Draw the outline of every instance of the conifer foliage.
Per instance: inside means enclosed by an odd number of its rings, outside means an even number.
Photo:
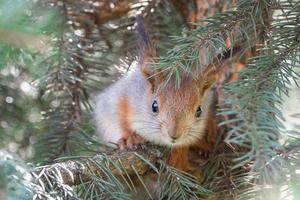
[[[299,80],[300,46],[300,4],[298,0],[116,0],[109,1],[96,0],[0,0],[0,149],[0,188],[0,199],[10,198],[23,199],[211,199],[300,199],[300,139],[299,124],[288,131],[283,125],[282,105],[293,84]],[[138,54],[135,17],[140,15],[158,52],[159,57],[153,67],[166,75],[166,84],[173,76],[177,79],[175,87],[180,86],[181,73],[190,73],[208,67],[220,70],[222,78],[216,87],[218,93],[217,106],[218,135],[213,148],[208,156],[194,155],[194,159],[200,161],[192,175],[167,165],[164,161],[166,148],[152,146],[134,151],[122,152],[103,145],[95,135],[95,126],[93,120],[93,95],[128,71]],[[234,70],[241,62],[243,66],[236,77]]]

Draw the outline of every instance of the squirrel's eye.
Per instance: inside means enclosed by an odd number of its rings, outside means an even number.
[[[198,118],[201,116],[202,110],[200,106],[197,108],[195,115],[197,119]]]
[[[159,111],[159,109],[158,104],[156,100],[154,100],[152,104],[152,112],[154,113],[158,113]]]

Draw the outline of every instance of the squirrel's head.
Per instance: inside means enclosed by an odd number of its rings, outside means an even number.
[[[147,130],[151,130],[148,134],[146,130],[144,137],[149,140],[158,143],[162,143],[166,145],[179,146],[188,145],[199,140],[201,140],[205,132],[211,99],[208,95],[209,90],[217,79],[217,74],[214,69],[206,73],[202,72],[195,80],[190,74],[181,73],[180,84],[181,85],[177,86],[175,76],[171,77],[166,84],[167,77],[159,74],[153,77],[153,81],[148,78],[153,75],[146,73],[142,73],[147,80],[147,100],[145,109],[147,113],[146,121]]]
[[[137,28],[141,39],[140,49],[141,55],[139,66],[140,64],[140,69],[147,82],[148,87],[145,105],[142,112],[146,113],[145,119],[142,119],[143,123],[143,126],[141,130],[137,130],[140,135],[153,142],[171,146],[179,146],[188,145],[202,138],[206,127],[209,105],[207,95],[208,91],[214,84],[218,77],[216,69],[209,67],[202,69],[197,76],[193,76],[184,72],[180,73],[180,83],[178,86],[177,84],[175,75],[168,77],[170,70],[160,71],[152,67],[156,60],[156,52],[145,31],[141,23],[137,20],[138,24]]]

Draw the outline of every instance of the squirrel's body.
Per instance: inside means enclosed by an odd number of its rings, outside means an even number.
[[[213,67],[206,67],[199,71],[194,71],[193,76],[184,71],[180,71],[180,84],[178,84],[178,79],[174,74],[170,77],[162,71],[153,68],[150,62],[155,62],[156,52],[151,43],[140,21],[138,21],[137,29],[142,40],[140,60],[135,68],[130,72],[97,96],[96,99],[95,118],[98,134],[104,143],[117,143],[121,148],[130,147],[145,140],[159,144],[175,147],[186,147],[197,142],[202,141],[208,121],[211,98],[210,89],[218,77],[216,71]]]

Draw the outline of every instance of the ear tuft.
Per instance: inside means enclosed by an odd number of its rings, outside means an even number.
[[[151,49],[152,48],[152,44],[148,34],[147,31],[146,31],[142,21],[142,18],[139,14],[136,18],[136,22],[137,26],[136,27],[138,39],[138,41],[140,48],[144,49],[145,50]]]
[[[136,22],[137,26],[136,26],[138,42],[139,61],[140,67],[142,73],[149,81],[152,85],[154,83],[154,79],[153,77],[155,73],[155,70],[151,68],[151,63],[155,62],[156,52],[156,51],[145,28],[142,21],[142,18],[139,14],[136,18]]]
[[[219,78],[219,72],[218,68],[212,66],[208,66],[203,70],[202,75],[202,81],[203,81],[201,85],[202,85],[202,88],[203,92],[207,91],[209,89],[216,83]]]

